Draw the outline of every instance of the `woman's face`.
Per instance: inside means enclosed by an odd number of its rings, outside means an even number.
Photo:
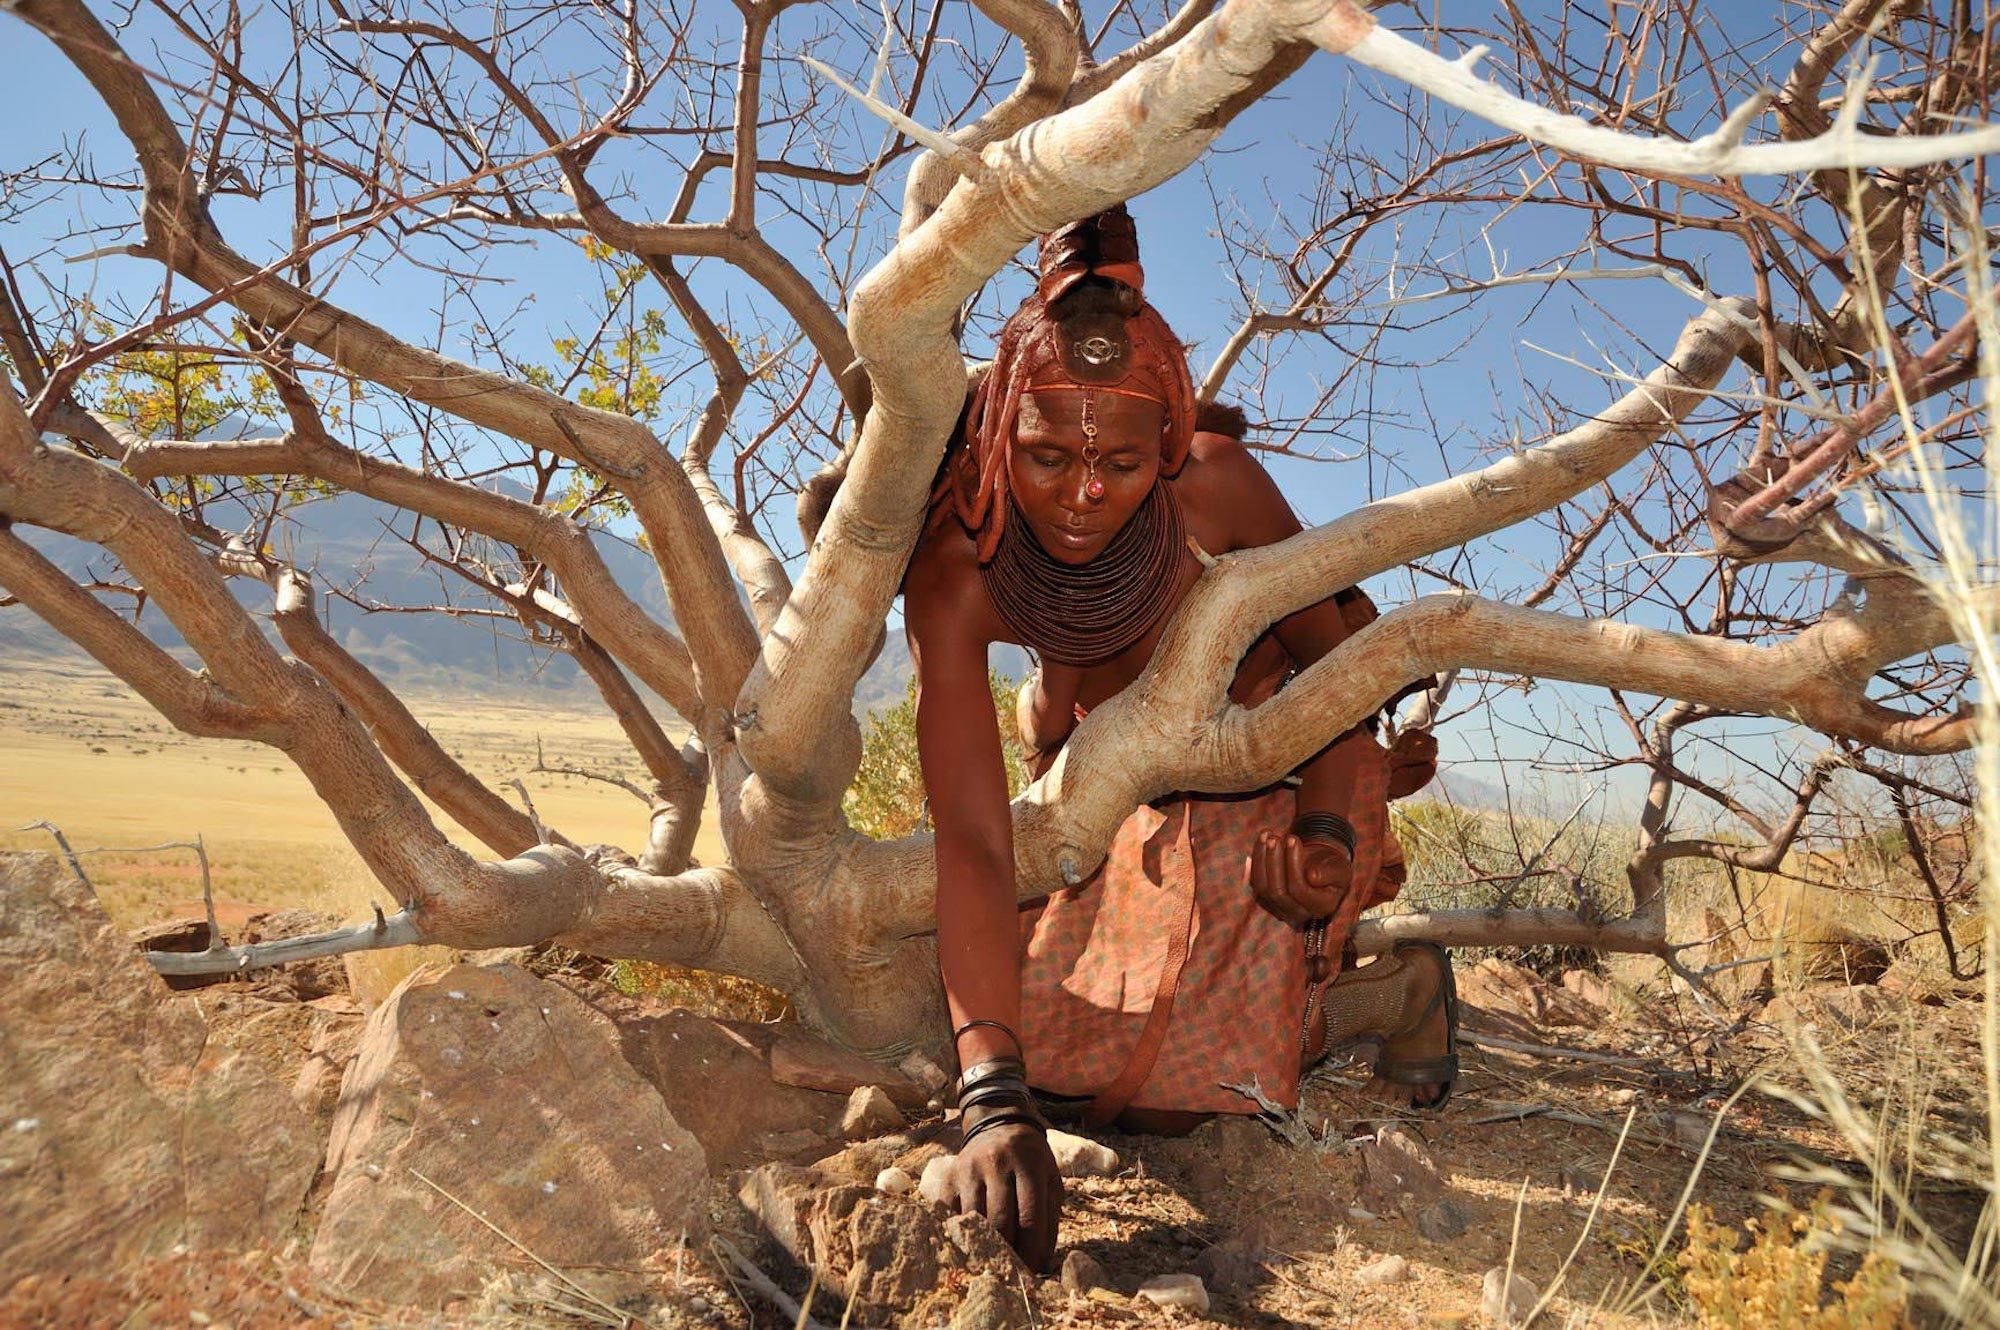
[[[1093,392],[1092,412],[1097,429],[1094,449],[1088,456],[1084,424],[1085,390],[1074,388],[1039,390],[1022,396],[1008,474],[1012,496],[1039,543],[1053,557],[1066,564],[1084,564],[1099,554],[1142,504],[1159,476],[1164,412],[1158,402],[1104,391]]]

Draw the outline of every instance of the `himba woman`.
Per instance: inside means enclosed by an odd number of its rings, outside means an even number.
[[[1007,785],[986,670],[992,642],[1019,643],[1040,660],[1017,707],[1022,743],[1041,770],[1086,711],[1130,684],[1148,662],[1167,619],[1201,572],[1191,545],[1214,554],[1281,541],[1302,529],[1277,487],[1244,447],[1240,412],[1198,411],[1183,348],[1144,296],[1133,224],[1122,206],[1043,238],[1037,290],[1011,318],[941,470],[930,519],[905,577],[905,618],[919,681],[918,744],[935,833],[939,954],[959,1062],[960,1147],[952,1174],[959,1209],[985,1214],[1036,1270],[1053,1258],[1062,1185],[1044,1133],[1049,1118],[1078,1117],[1132,1131],[1184,1132],[1212,1114],[1256,1112],[1249,1085],[1286,1107],[1296,1103],[1302,1071],[1331,1048],[1376,1043],[1375,1077],[1422,1107],[1441,1102],[1456,1074],[1455,1012],[1447,954],[1423,943],[1347,969],[1325,923],[1393,895],[1402,878],[1385,802],[1411,785],[1365,727],[1340,736],[1285,783],[1248,796],[1179,795],[1136,810],[1119,829],[1100,870],[1025,914],[1017,909]],[[1282,619],[1246,653],[1231,692],[1251,706],[1343,640],[1373,609],[1349,591]]]

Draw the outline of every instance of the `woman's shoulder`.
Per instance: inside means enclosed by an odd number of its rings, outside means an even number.
[[[1187,460],[1177,480],[1202,486],[1233,487],[1265,476],[1262,466],[1243,443],[1248,427],[1244,412],[1239,407],[1217,403],[1204,403],[1199,408]]]
[[[1176,492],[1188,510],[1220,525],[1211,534],[1219,542],[1216,551],[1264,544],[1290,533],[1281,529],[1291,512],[1273,479],[1242,440],[1246,428],[1239,408],[1204,406],[1187,459],[1174,481]]]
[[[962,524],[949,511],[933,514],[913,551],[902,585],[906,623],[912,633],[927,633],[943,627],[965,629],[983,623],[987,610],[987,598],[980,576],[976,545]]]

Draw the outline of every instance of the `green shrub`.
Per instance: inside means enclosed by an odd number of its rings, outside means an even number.
[[[919,762],[916,738],[916,683],[913,677],[902,702],[872,715],[864,736],[862,758],[854,780],[845,797],[844,810],[851,826],[876,839],[897,839],[928,827],[927,802]],[[1026,786],[1028,778],[1015,722],[1016,681],[996,671],[989,671],[989,683],[1002,746],[1010,799]]]

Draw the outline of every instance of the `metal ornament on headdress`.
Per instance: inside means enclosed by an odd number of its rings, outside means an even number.
[[[1095,412],[1096,398],[1094,389],[1084,388],[1081,427],[1086,441],[1080,455],[1088,468],[1084,494],[1091,500],[1104,498],[1105,486],[1097,474],[1097,466],[1103,455],[1097,441],[1099,430]]]

